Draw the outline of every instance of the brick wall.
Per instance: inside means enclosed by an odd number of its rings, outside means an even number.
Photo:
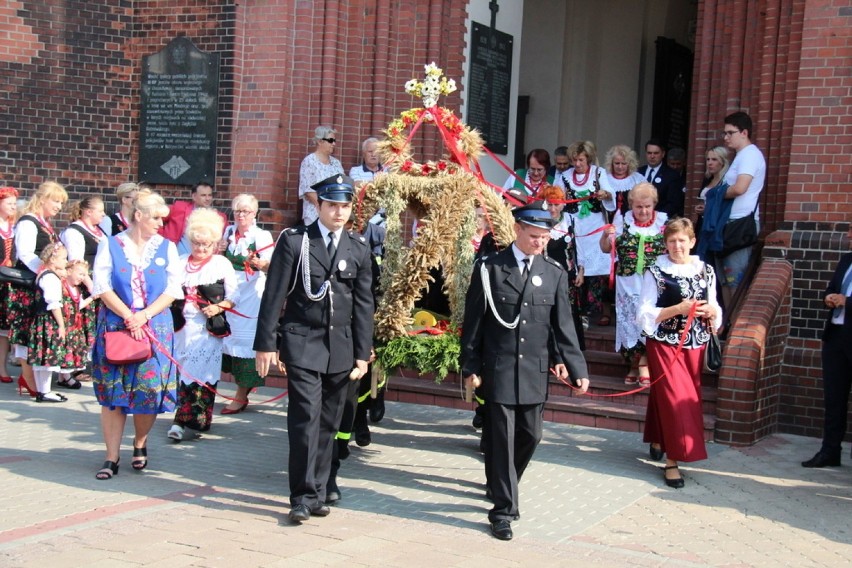
[[[417,103],[401,89],[408,79],[422,76],[424,64],[435,60],[448,76],[461,79],[465,22],[465,1],[427,2],[378,0],[355,2],[297,2],[281,0],[240,6],[237,13],[238,31],[236,67],[241,77],[235,133],[232,192],[249,191],[271,207],[261,218],[282,227],[299,220],[298,175],[300,162],[312,149],[313,128],[323,123],[338,129],[336,152],[346,171],[360,162],[360,141],[370,136],[377,136],[394,116]],[[414,143],[432,158],[438,150],[436,134],[424,128],[425,134],[416,136]],[[460,106],[460,92],[441,100],[452,109]]]
[[[724,361],[717,384],[717,416],[715,441],[736,445],[749,445],[777,430],[781,388],[779,380],[786,338],[790,330],[792,265],[780,259],[764,261],[745,299],[739,316],[727,339],[724,351]]]
[[[6,1],[0,9],[0,35],[3,39],[0,55],[0,135],[0,179],[29,191],[43,181],[53,179],[65,184],[73,194],[98,193],[127,177],[130,170],[130,145],[133,135],[131,115],[134,97],[129,84],[132,62],[123,50],[130,38],[133,15],[129,8],[108,3],[69,0],[63,3]]]

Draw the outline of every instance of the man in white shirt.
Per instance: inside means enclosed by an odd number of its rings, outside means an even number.
[[[373,136],[364,140],[361,145],[362,155],[362,164],[354,166],[350,169],[349,175],[355,183],[372,181],[376,174],[385,171],[379,161],[379,155],[377,149],[379,140]]]
[[[737,153],[723,180],[729,185],[725,195],[725,199],[734,199],[728,223],[750,216],[754,213],[756,228],[755,234],[759,234],[759,196],[765,185],[766,163],[763,154],[750,140],[753,130],[751,118],[746,112],[738,111],[725,117],[724,138],[726,146]],[[733,252],[722,258],[723,276],[721,280],[723,285],[723,298],[728,302],[741,282],[751,257],[752,245]]]

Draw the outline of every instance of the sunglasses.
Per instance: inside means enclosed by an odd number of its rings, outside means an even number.
[[[331,144],[337,143],[335,138],[322,138],[322,140],[323,140]]]

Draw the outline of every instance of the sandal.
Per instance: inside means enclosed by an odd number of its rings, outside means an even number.
[[[651,387],[651,379],[648,365],[639,365],[638,367],[639,371],[639,375],[638,382],[640,386],[645,387]],[[642,369],[646,369],[645,373],[642,372]]]
[[[624,380],[624,384],[629,385],[635,385],[639,383],[639,376],[635,374],[634,375],[632,370],[631,370]]]
[[[118,473],[119,469],[118,461],[114,462],[108,460],[104,462],[102,469],[98,470],[95,475],[95,478],[99,480],[107,480],[111,478]]]
[[[72,390],[78,390],[82,387],[82,383],[78,380],[72,376],[67,378],[63,380],[58,380],[56,384],[58,386]]]
[[[148,463],[147,456],[147,445],[140,448],[134,446],[133,451],[133,459],[131,463],[131,466],[134,470],[139,471],[143,470],[147,467]]]

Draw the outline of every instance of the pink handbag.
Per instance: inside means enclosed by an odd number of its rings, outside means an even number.
[[[107,362],[111,364],[119,366],[140,363],[152,357],[153,353],[151,344],[147,335],[143,335],[141,340],[134,339],[128,330],[119,330],[105,333],[105,353]]]

